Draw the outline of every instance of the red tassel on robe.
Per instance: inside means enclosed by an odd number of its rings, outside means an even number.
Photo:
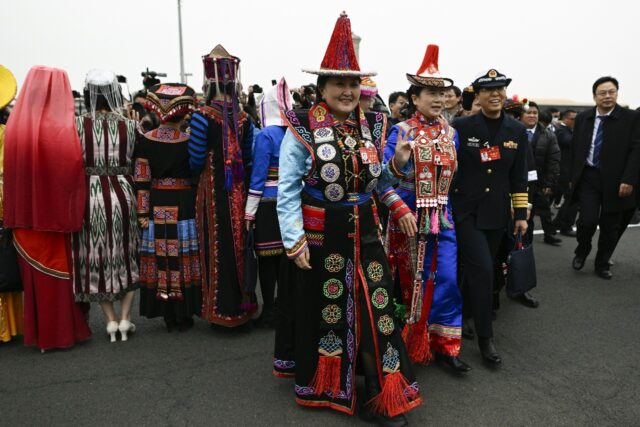
[[[332,396],[335,396],[340,390],[340,377],[341,358],[337,356],[328,356],[320,355],[316,372],[309,386],[314,389],[316,395],[320,396],[324,393],[331,392]]]
[[[390,373],[384,376],[383,381],[382,391],[375,397],[366,404],[372,412],[385,415],[389,417],[393,417],[409,410],[413,407],[412,402],[418,397],[417,392],[410,387],[407,380],[400,371],[394,373]]]

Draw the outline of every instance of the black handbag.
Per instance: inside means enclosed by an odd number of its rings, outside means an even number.
[[[9,292],[22,291],[23,288],[19,271],[17,255],[13,242],[11,230],[0,226],[0,292]]]
[[[517,297],[527,292],[536,287],[537,283],[535,260],[532,244],[523,245],[522,238],[522,234],[517,234],[514,248],[510,253],[507,259],[507,266],[508,264],[506,289],[508,297]]]

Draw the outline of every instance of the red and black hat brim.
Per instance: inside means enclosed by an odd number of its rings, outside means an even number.
[[[406,75],[407,79],[412,85],[420,87],[435,88],[448,88],[453,86],[453,80],[448,78],[436,77],[414,75],[407,73]]]

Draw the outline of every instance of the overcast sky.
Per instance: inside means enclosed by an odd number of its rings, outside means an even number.
[[[415,73],[421,62],[427,44],[440,44],[440,71],[443,76],[452,78],[460,86],[468,85],[477,75],[491,67],[505,73],[514,80],[508,92],[533,99],[558,98],[591,103],[591,83],[601,75],[613,75],[621,81],[619,102],[635,107],[640,106],[640,56],[637,45],[640,40],[639,7],[636,1],[608,0],[559,1],[467,0],[434,2],[426,0],[309,1],[182,0],[182,10],[185,66],[191,86],[199,90],[202,82],[202,57],[219,42],[242,60],[242,80],[245,85],[257,83],[264,87],[272,80],[285,75],[291,87],[314,81],[316,77],[300,72],[301,68],[319,67],[336,20],[342,10],[346,10],[351,19],[353,31],[361,37],[360,68],[379,72],[375,79],[385,99],[390,92],[408,88],[405,73]],[[2,13],[0,63],[11,69],[21,84],[31,66],[38,64],[67,69],[73,88],[81,90],[86,72],[92,68],[106,68],[128,77],[132,90],[141,87],[140,71],[146,69],[168,73],[167,81],[179,81],[179,62],[177,0],[0,0]]]

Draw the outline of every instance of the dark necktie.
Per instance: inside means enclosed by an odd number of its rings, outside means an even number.
[[[596,130],[596,133],[593,144],[593,152],[592,163],[594,167],[600,167],[600,158],[603,141],[603,124],[607,116],[598,116],[600,121]]]

